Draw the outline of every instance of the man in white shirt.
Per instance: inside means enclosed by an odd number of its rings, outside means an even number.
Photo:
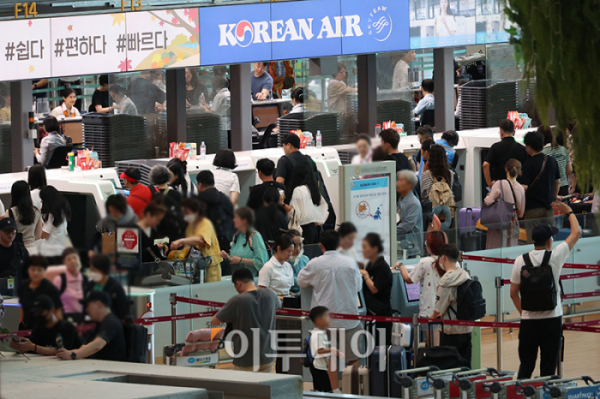
[[[414,114],[422,118],[423,114],[426,110],[432,110],[435,108],[434,89],[434,83],[432,79],[423,79],[421,86],[421,92],[423,96],[419,102],[414,110]]]
[[[409,63],[415,61],[416,54],[414,50],[410,50],[402,53],[402,57],[396,64],[394,69],[393,76],[392,89],[397,90],[404,90],[409,91],[411,82],[409,78],[409,74],[410,68]]]
[[[563,266],[575,244],[581,236],[581,231],[576,217],[569,206],[561,202],[553,202],[553,208],[568,217],[572,231],[565,241],[557,246],[552,252],[553,236],[559,231],[555,228],[543,223],[534,227],[532,233],[535,249],[527,254],[518,257],[515,261],[511,276],[511,288],[510,295],[517,309],[521,314],[521,319],[519,335],[519,350],[520,366],[517,379],[527,379],[531,377],[536,365],[538,346],[540,350],[540,376],[547,376],[556,374],[561,347],[562,331],[562,319],[563,311],[559,287],[560,274]],[[530,267],[537,268],[544,263],[551,267],[554,280],[554,287],[548,285],[547,294],[542,287],[542,292],[534,285],[543,283],[542,281],[530,282],[521,280],[531,275]],[[531,266],[527,266],[526,257],[530,259]]]
[[[358,315],[358,294],[362,288],[362,279],[356,261],[349,257],[343,255],[338,252],[340,238],[337,231],[324,231],[320,236],[320,245],[323,255],[310,261],[305,268],[300,271],[297,278],[297,283],[301,288],[312,286],[313,292],[310,307],[325,306],[333,313]],[[345,355],[345,359],[351,364],[359,362],[359,353],[352,352],[351,343],[353,336],[363,330],[362,325],[359,320],[347,320],[333,319],[331,323],[330,335],[333,346],[340,348]],[[336,372],[329,371],[333,392],[340,387]],[[364,339],[359,338],[357,343],[359,352]],[[344,341],[340,340],[340,336],[344,336]]]

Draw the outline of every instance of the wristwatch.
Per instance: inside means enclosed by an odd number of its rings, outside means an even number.
[[[71,358],[72,360],[76,360],[77,356],[76,352],[72,351],[74,352],[71,352]]]
[[[564,215],[568,218],[569,217],[571,217],[569,216],[575,213],[572,211],[569,212]]]

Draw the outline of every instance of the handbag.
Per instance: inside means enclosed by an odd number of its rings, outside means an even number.
[[[517,200],[512,186],[509,182],[515,203],[506,202],[504,199],[502,179],[500,183],[501,196],[499,200],[488,206],[483,202],[481,209],[481,223],[489,228],[502,229],[508,227],[513,219],[514,213],[517,206]]]
[[[302,228],[300,224],[299,223],[299,217],[295,209],[293,209],[292,214],[293,215],[289,218],[288,225],[288,230],[296,230],[302,234]]]

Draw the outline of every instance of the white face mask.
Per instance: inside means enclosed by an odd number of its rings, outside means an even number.
[[[290,256],[289,260],[295,263],[295,262],[303,256],[304,252],[304,248],[302,248],[297,256]]]
[[[91,271],[89,275],[90,279],[95,282],[99,282],[102,280],[102,276],[103,277],[101,273]]]
[[[184,220],[188,223],[192,223],[196,220],[196,216],[194,214],[184,215]]]

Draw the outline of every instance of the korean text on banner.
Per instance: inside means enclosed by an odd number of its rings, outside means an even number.
[[[50,19],[31,19],[29,20],[23,20],[2,22],[2,38],[0,42],[3,53],[0,59],[0,80],[10,80],[31,79],[51,76],[51,56],[52,46],[50,38]]]
[[[178,67],[196,66],[200,64],[199,53],[199,8],[187,8],[174,10],[159,10],[146,12],[126,13],[126,22],[127,32],[126,36],[128,64],[126,70],[142,70]]]
[[[390,250],[389,245],[391,242],[389,222],[390,208],[390,192],[389,177],[380,177],[376,178],[370,178],[352,181],[351,186],[351,209],[350,220],[356,227],[359,235],[355,241],[355,249],[358,254],[362,254],[362,238],[367,234],[373,232],[380,235],[384,243],[384,251],[383,255],[388,263],[390,262]]]
[[[51,28],[52,76],[73,76],[85,74],[110,73],[126,71],[127,59],[127,44],[125,39],[125,14],[106,14],[90,16],[71,16],[51,19]]]

